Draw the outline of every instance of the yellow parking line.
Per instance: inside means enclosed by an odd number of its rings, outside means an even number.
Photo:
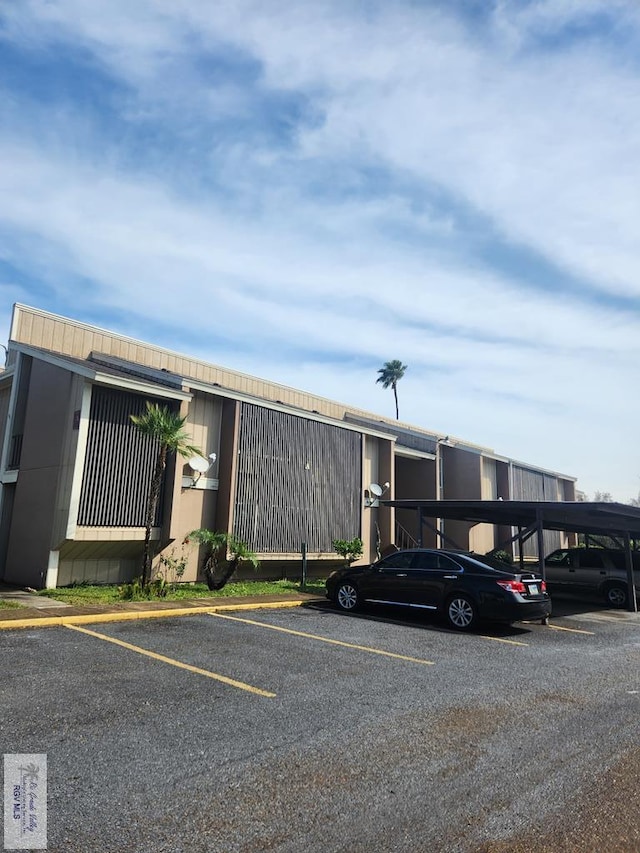
[[[529,644],[518,641],[511,640],[487,635],[478,635],[483,639],[485,639],[512,645],[528,647]]]
[[[550,624],[547,627],[560,631],[570,632],[592,636],[595,636],[595,632],[592,632],[580,629],[574,629],[555,625]]]
[[[272,699],[276,694],[230,678],[173,659],[103,634],[75,625],[68,624],[64,626],[75,631],[81,632],[157,660],[186,670],[190,672],[208,677],[239,689]]]
[[[316,640],[322,642],[367,652],[405,661],[425,665],[434,665],[434,662],[389,652],[371,647],[354,644],[321,636],[298,631],[253,620],[230,616],[219,613],[208,613],[209,616],[261,627],[292,635]]]

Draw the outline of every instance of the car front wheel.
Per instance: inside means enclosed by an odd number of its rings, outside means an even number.
[[[338,586],[336,594],[336,602],[339,608],[345,611],[353,611],[359,606],[360,602],[359,594],[357,589],[351,582],[344,582]]]
[[[612,584],[606,588],[605,593],[606,602],[612,607],[617,608],[625,607],[627,603],[627,591],[621,584]]]
[[[447,604],[446,611],[447,620],[450,626],[457,630],[469,630],[477,623],[477,611],[475,603],[468,597],[461,594],[451,596]]]

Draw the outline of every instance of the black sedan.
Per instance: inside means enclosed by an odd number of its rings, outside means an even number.
[[[471,630],[480,619],[507,622],[526,620],[547,620],[551,612],[551,602],[542,579],[531,572],[516,573],[507,568],[499,570],[467,555],[449,551],[428,549],[414,549],[397,552],[371,565],[343,568],[333,572],[326,581],[327,597],[344,611],[351,611],[367,604],[395,605],[432,611],[444,615],[450,626],[458,630]]]

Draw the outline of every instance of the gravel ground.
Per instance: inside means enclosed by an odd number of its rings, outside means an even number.
[[[640,784],[638,770],[640,759],[640,749],[634,748],[608,770],[600,773],[571,800],[561,816],[557,817],[551,825],[541,826],[537,829],[517,838],[483,844],[476,849],[475,853],[585,853],[629,853],[640,850],[640,822],[638,816],[638,804],[640,800]]]
[[[414,851],[476,853],[640,850],[637,767],[640,741],[640,624],[581,613],[554,622],[563,632],[537,625],[495,629],[467,637],[421,620],[402,622],[388,612],[375,619],[345,616],[324,608],[301,608],[294,611],[264,611],[232,619],[208,616],[87,627],[102,634],[275,693],[275,698],[260,697],[67,628],[0,632],[2,662],[0,741],[3,752],[47,752],[49,768],[49,851],[135,851],[314,852]]]

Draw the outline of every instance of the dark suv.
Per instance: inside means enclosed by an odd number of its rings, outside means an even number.
[[[554,551],[545,558],[546,581],[551,591],[570,591],[599,594],[612,607],[626,607],[628,602],[628,584],[624,550],[597,548],[569,548]],[[640,590],[640,552],[634,551],[632,557],[636,590]]]

